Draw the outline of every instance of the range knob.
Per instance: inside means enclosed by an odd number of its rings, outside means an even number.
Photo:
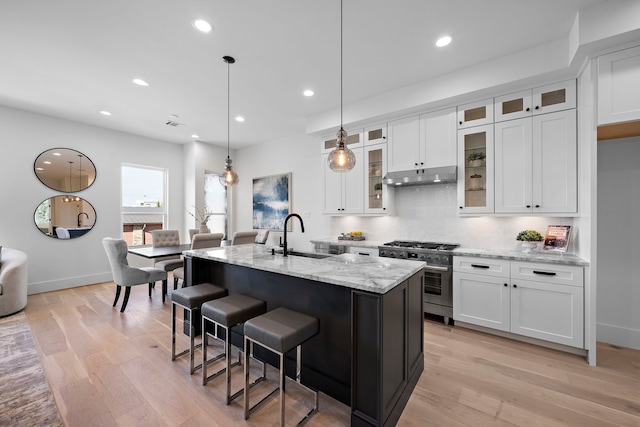
[[[399,258],[406,258],[407,254],[406,256],[406,253],[402,252],[399,254]]]
[[[425,254],[421,254],[420,256],[420,260],[425,260],[426,258]]]
[[[380,250],[379,255],[381,256],[385,256],[387,255],[386,251],[382,250]]]
[[[395,258],[396,254],[394,252],[390,252],[389,255],[389,257]]]

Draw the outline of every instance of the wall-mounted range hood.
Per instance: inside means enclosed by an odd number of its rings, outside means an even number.
[[[443,184],[454,183],[457,181],[457,166],[448,166],[444,167],[430,168],[390,172],[383,177],[383,183],[387,185],[398,186],[423,185]]]

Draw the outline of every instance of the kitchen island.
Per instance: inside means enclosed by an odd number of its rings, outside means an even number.
[[[266,301],[268,310],[284,307],[316,317],[320,322],[320,333],[303,345],[301,380],[305,385],[323,392],[351,407],[351,426],[391,426],[397,422],[424,368],[423,346],[422,273],[423,264],[419,262],[375,258],[346,254],[319,259],[300,256],[273,254],[271,248],[260,245],[241,245],[184,252],[186,285],[210,282],[228,289],[231,294],[240,293]],[[295,352],[290,352],[285,362],[287,375],[294,377],[295,363]],[[275,365],[275,359],[266,351],[255,351],[257,356]],[[239,344],[243,341],[232,332],[232,342]]]

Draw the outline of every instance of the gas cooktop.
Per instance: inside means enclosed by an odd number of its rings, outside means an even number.
[[[461,245],[455,244],[432,242],[408,241],[391,241],[393,242],[384,243],[383,246],[389,248],[389,247],[394,248],[419,249],[433,250],[444,251],[451,251]]]

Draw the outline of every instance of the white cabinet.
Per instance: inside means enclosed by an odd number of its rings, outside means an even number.
[[[548,114],[497,123],[495,125],[495,213],[575,213],[577,209],[577,159],[576,110],[572,109]]]
[[[453,305],[454,319],[459,321],[579,348],[584,348],[584,271],[582,267],[550,264],[454,256],[453,291]]]
[[[387,142],[387,123],[382,124],[365,128],[363,133],[364,139],[364,145],[378,144]]]
[[[387,126],[389,139],[388,144],[388,169],[390,172],[417,169],[425,165],[420,165],[420,124],[419,115],[389,122]]]
[[[356,165],[351,171],[345,172],[334,172],[328,167],[327,160],[328,154],[322,155],[322,163],[324,178],[324,212],[331,214],[355,214],[364,212],[364,173],[363,148],[353,148],[352,150],[356,157]]]
[[[598,125],[640,120],[640,46],[600,56],[598,60]]]
[[[576,80],[569,80],[507,95],[500,96],[495,98],[494,103],[495,123],[499,122],[558,111],[576,108]]]
[[[492,213],[494,210],[494,131],[493,124],[458,130],[458,197],[459,213],[464,214]]]
[[[386,213],[389,203],[390,190],[388,186],[383,184],[382,180],[387,171],[387,143],[382,144],[366,145],[364,149],[364,188],[363,192],[364,196],[364,212],[368,214],[382,214]]]
[[[389,144],[388,171],[403,171],[415,169],[420,173],[424,168],[451,166],[456,164],[457,145],[456,140],[456,108],[450,108],[394,121],[388,123]]]
[[[364,143],[364,134],[362,129],[353,129],[347,130],[346,146],[351,149],[363,147]],[[337,145],[337,136],[334,134],[323,138],[322,145],[322,152],[327,153],[331,152]]]
[[[451,108],[420,115],[420,161],[423,162],[425,167],[439,167],[456,165],[457,161],[457,141],[456,118],[456,108]]]
[[[493,99],[484,100],[463,105],[457,107],[457,115],[458,129],[461,129],[494,123],[494,115],[493,108],[494,106]]]

